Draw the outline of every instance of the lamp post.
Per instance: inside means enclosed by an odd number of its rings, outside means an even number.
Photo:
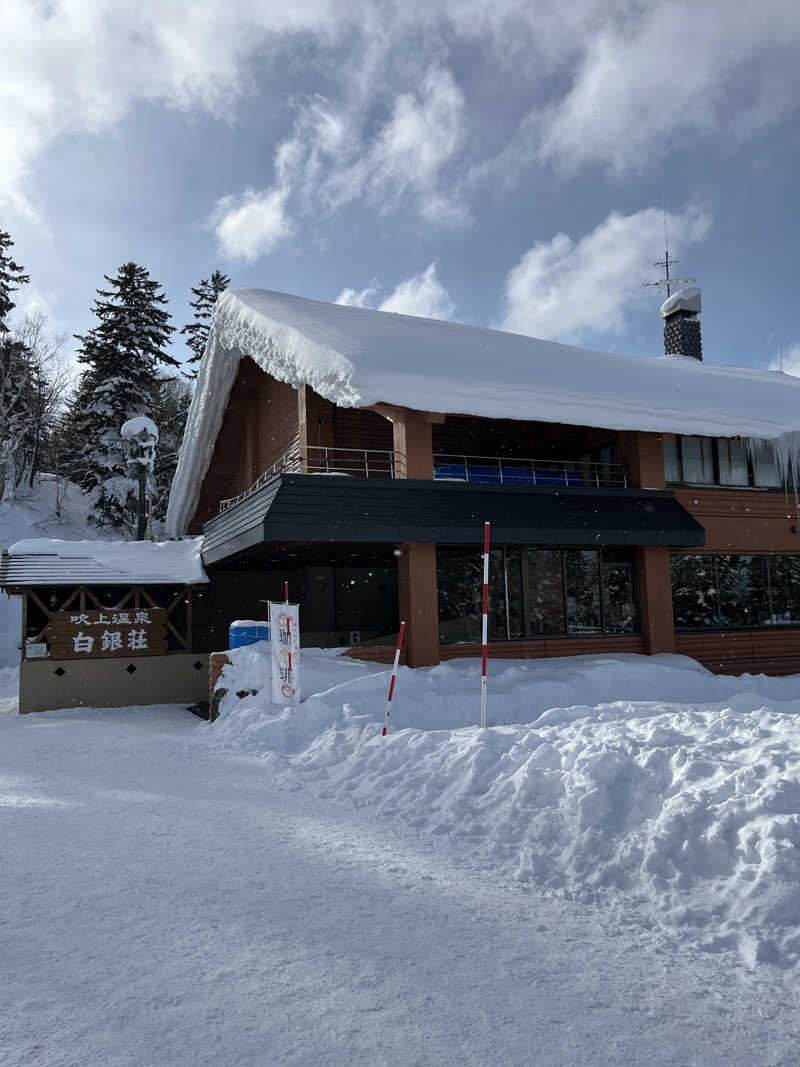
[[[154,467],[156,445],[159,437],[157,427],[151,419],[145,416],[137,416],[125,422],[120,431],[122,438],[127,442],[131,452],[129,463],[134,469],[138,484],[137,521],[137,541],[145,540],[147,528],[147,484]]]

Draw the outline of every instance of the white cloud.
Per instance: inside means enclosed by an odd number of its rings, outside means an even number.
[[[291,234],[292,226],[285,209],[287,196],[287,190],[276,188],[258,192],[248,189],[240,198],[226,197],[218,202],[215,214],[217,235],[222,253],[227,257],[251,262],[272,250],[277,244]]]
[[[524,254],[507,278],[505,312],[501,328],[515,332],[577,343],[593,335],[622,333],[626,326],[627,314],[645,299],[642,283],[652,271],[653,252],[663,245],[663,212],[656,208],[649,208],[630,215],[611,213],[595,230],[575,241],[562,232],[548,241],[538,242]],[[704,238],[711,224],[710,215],[706,210],[693,206],[680,213],[667,215],[671,250],[677,251]]]
[[[282,36],[311,31],[320,39],[346,30],[350,15],[337,0],[304,0],[301,4],[280,0],[241,0],[223,5],[216,0],[120,0],[110,4],[89,0],[52,0],[38,3],[0,0],[2,43],[0,79],[0,202],[19,210],[32,210],[25,192],[25,179],[34,159],[57,135],[77,131],[100,131],[117,123],[138,101],[161,101],[180,108],[199,107],[223,115],[247,83],[245,64],[258,49]]]
[[[448,292],[438,279],[435,261],[432,262],[424,271],[399,283],[388,297],[378,304],[377,302],[381,287],[377,282],[361,291],[346,288],[337,296],[336,303],[359,307],[372,307],[384,311],[417,316],[442,319],[449,319],[455,311],[455,306]]]
[[[430,196],[436,196],[436,187],[440,172],[461,147],[464,134],[464,96],[448,69],[434,68],[427,72],[418,92],[401,93],[395,97],[390,117],[378,130],[373,142],[352,165],[332,172],[326,183],[326,191],[332,203],[337,206],[351,201],[366,191],[372,200],[387,206],[393,204],[409,190],[420,193],[424,204]]]
[[[576,65],[568,93],[537,112],[540,136],[539,154],[573,167],[594,161],[606,164],[618,172],[643,169],[689,136],[722,135],[728,141],[749,138],[783,119],[797,105],[798,79],[797,50],[800,45],[800,21],[795,0],[704,0],[672,0],[645,6],[633,5],[619,17],[613,17],[581,40],[582,54]]]
[[[380,291],[380,286],[376,284],[359,291],[351,288],[346,288],[342,290],[336,298],[335,303],[342,305],[362,308],[367,307],[376,307],[375,302]]]
[[[25,210],[26,175],[41,152],[59,135],[109,129],[142,100],[231,116],[238,96],[255,89],[254,63],[303,47],[288,94],[299,89],[312,97],[301,107],[296,127],[277,152],[275,176],[253,184],[284,188],[290,174],[292,197],[301,197],[309,213],[324,203],[334,210],[364,197],[386,212],[406,203],[427,223],[462,226],[470,215],[458,192],[462,174],[502,181],[546,159],[571,168],[599,162],[620,171],[647,166],[680,140],[716,134],[735,147],[798,110],[800,23],[795,0],[574,0],[558,6],[535,0],[407,0],[402,6],[383,0],[116,0],[113,4],[91,0],[0,0],[2,51],[0,67],[0,203]],[[486,160],[500,149],[498,101],[533,100],[531,112],[491,166]],[[457,83],[454,57],[471,57]],[[323,85],[329,100],[313,95]]]
[[[800,377],[800,343],[795,343],[783,348],[779,355],[769,363],[769,370],[781,370],[785,373]]]

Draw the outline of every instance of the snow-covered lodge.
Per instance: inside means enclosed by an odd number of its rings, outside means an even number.
[[[236,617],[264,617],[267,600],[280,597],[285,579],[300,602],[304,644],[354,646],[355,655],[388,659],[402,617],[408,623],[407,662],[414,667],[478,653],[480,630],[480,562],[483,522],[491,521],[490,655],[541,657],[586,653],[685,653],[718,671],[800,672],[800,524],[793,482],[800,429],[800,381],[783,374],[702,363],[697,291],[682,292],[664,305],[666,357],[644,358],[585,350],[492,330],[324,303],[268,291],[232,289],[217,303],[169,505],[169,534],[204,534],[203,562],[210,582],[203,619],[195,613],[195,651],[225,648],[228,623]]]

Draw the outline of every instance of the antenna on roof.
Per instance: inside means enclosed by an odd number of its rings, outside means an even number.
[[[670,276],[670,267],[675,265],[678,261],[670,256],[669,247],[666,210],[664,208],[665,260],[653,261],[653,266],[664,268],[665,277],[651,282],[643,283],[643,287],[654,287],[665,288],[667,297],[671,297],[673,289],[685,285],[692,285],[696,279],[691,277],[675,278]]]

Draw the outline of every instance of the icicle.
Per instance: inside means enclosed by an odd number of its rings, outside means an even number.
[[[766,453],[772,458],[782,483],[788,494],[790,487],[794,498],[796,514],[800,520],[800,496],[797,483],[800,479],[800,431],[789,431],[775,438],[759,438],[747,437],[742,439],[750,458],[754,464]]]

